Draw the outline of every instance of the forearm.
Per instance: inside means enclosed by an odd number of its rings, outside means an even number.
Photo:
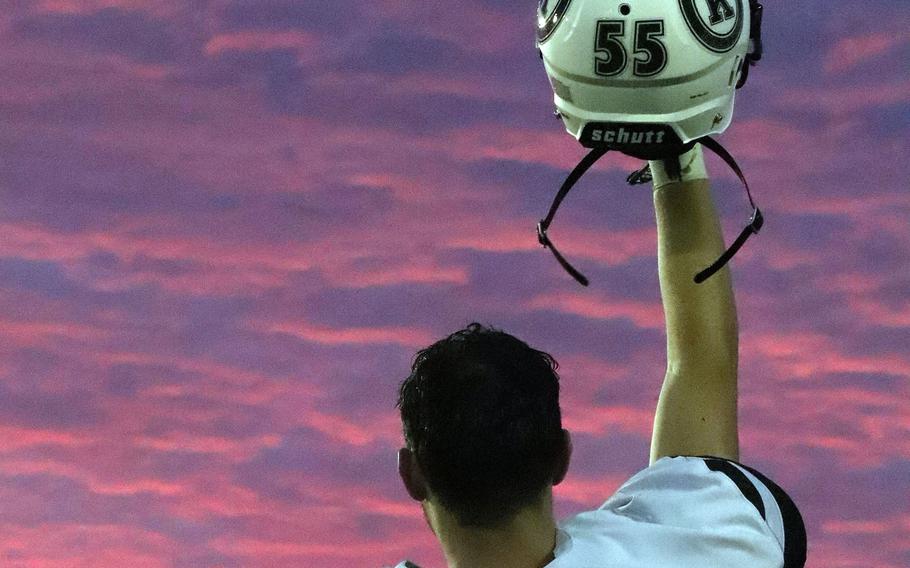
[[[724,243],[718,216],[712,199],[709,180],[703,179],[666,185],[655,191],[653,196],[658,234],[658,270],[667,331],[667,354],[668,372],[675,373],[682,369],[707,365],[736,368],[738,359],[738,329],[736,307],[728,265],[701,284],[692,281],[695,274],[716,260],[724,252]]]

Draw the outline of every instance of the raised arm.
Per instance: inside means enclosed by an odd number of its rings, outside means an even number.
[[[698,179],[683,181],[667,181],[666,173],[652,162],[655,189],[653,195],[658,232],[658,264],[660,285],[667,329],[667,370],[657,406],[651,443],[650,462],[669,455],[710,455],[739,460],[737,408],[738,328],[729,264],[700,285],[693,282],[693,276],[718,258],[724,250],[723,236],[704,167],[701,145],[697,146],[681,160],[683,167],[694,157],[693,165],[685,170]]]

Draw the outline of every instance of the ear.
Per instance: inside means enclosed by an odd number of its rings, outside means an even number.
[[[570,434],[568,430],[562,429],[564,443],[552,485],[555,486],[562,482],[568,471],[570,461],[572,452],[572,444]]]
[[[406,489],[411,498],[417,501],[423,501],[427,499],[427,493],[426,484],[419,466],[413,453],[408,448],[401,448],[398,452],[398,471]]]

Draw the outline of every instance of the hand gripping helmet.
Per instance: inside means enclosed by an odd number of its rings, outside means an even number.
[[[580,176],[610,149],[644,160],[663,160],[671,177],[679,176],[679,157],[700,142],[723,158],[743,181],[754,210],[749,224],[734,244],[712,266],[696,275],[695,282],[702,282],[726,264],[752,233],[757,233],[763,222],[760,210],[753,204],[748,185],[736,162],[710,135],[724,132],[731,122],[735,92],[747,82],[749,68],[762,58],[761,31],[762,5],[753,0],[539,0],[537,19],[537,47],[555,96],[556,115],[561,118],[567,131],[591,151],[572,172],[557,195],[547,217],[538,224],[538,239],[543,246],[550,248],[563,267],[584,286],[588,280],[567,263],[552,244],[545,233],[561,201]],[[652,180],[647,165],[627,178],[631,185]]]

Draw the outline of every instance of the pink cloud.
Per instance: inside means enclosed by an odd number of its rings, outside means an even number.
[[[255,329],[270,333],[280,333],[294,336],[307,341],[330,345],[344,345],[397,344],[409,348],[427,345],[434,340],[434,335],[425,330],[400,327],[362,327],[336,328],[311,324],[304,322],[251,322],[250,326]]]
[[[910,516],[905,514],[882,519],[861,519],[851,520],[833,519],[821,521],[821,531],[810,540],[810,553],[807,568],[823,567],[842,568],[857,568],[871,566],[878,568],[902,568],[902,564],[892,561],[892,559],[899,558],[907,552],[906,534],[910,531]]]
[[[595,435],[601,435],[614,431],[646,435],[650,436],[653,424],[654,414],[654,408],[643,408],[623,405],[597,406],[590,403],[582,404],[577,401],[571,403],[567,402],[563,418],[564,427],[570,431]]]
[[[327,272],[333,283],[345,288],[363,288],[377,286],[393,286],[411,283],[424,284],[441,284],[467,285],[470,281],[467,267],[451,266],[443,266],[434,260],[406,259],[401,260],[397,259],[386,266],[353,271],[348,267],[338,267]]]
[[[595,294],[600,297],[582,296],[573,293],[557,292],[537,296],[527,303],[527,307],[531,309],[540,309],[557,311],[594,319],[630,319],[637,327],[663,330],[665,325],[662,306],[659,299],[653,302],[640,301],[620,298],[612,298],[602,294]]]
[[[359,498],[355,501],[359,507],[372,513],[389,517],[405,519],[415,519],[420,517],[419,508],[419,504],[413,501],[390,500],[386,498],[365,496]]]
[[[117,8],[125,10],[142,11],[149,11],[161,15],[171,14],[173,10],[173,0],[157,0],[153,3],[146,0],[36,0],[34,11],[41,13],[66,14],[82,14],[95,12],[107,8]],[[172,10],[166,10],[169,6]]]
[[[308,563],[317,557],[340,555],[354,563],[365,563],[371,557],[373,565],[389,555],[404,557],[405,549],[412,545],[411,539],[398,539],[393,542],[350,536],[351,527],[362,514],[387,518],[389,523],[403,523],[396,530],[396,534],[408,533],[407,525],[419,526],[422,519],[419,507],[401,492],[402,499],[394,500],[378,495],[375,489],[328,480],[319,480],[296,473],[274,471],[273,480],[302,494],[304,503],[265,498],[247,489],[231,484],[227,475],[211,474],[193,481],[194,493],[170,505],[169,510],[180,517],[201,521],[211,516],[243,519],[254,518],[253,524],[236,535],[219,535],[207,543],[215,550],[230,556],[246,558],[253,566],[297,566]],[[358,547],[347,550],[350,543],[356,543]]]
[[[843,468],[873,468],[893,460],[895,456],[910,457],[910,424],[906,418],[906,395],[879,393],[864,389],[861,385],[854,387],[828,387],[822,377],[800,388],[775,386],[773,392],[760,388],[754,381],[768,380],[743,377],[739,408],[743,417],[741,429],[743,444],[751,455],[756,455],[772,461],[778,460],[780,455],[788,456],[787,469],[809,476],[811,468],[816,466],[803,455],[802,449],[808,447],[826,451],[831,463]]]
[[[834,116],[845,116],[865,110],[894,104],[910,102],[910,80],[904,79],[858,85],[791,88],[782,90],[776,97],[775,104],[783,108],[801,110],[811,101],[812,108],[819,108]]]
[[[617,475],[591,478],[573,474],[571,468],[569,473],[563,482],[553,488],[554,499],[567,501],[581,506],[585,509],[590,509],[598,507],[607,499],[629,478],[625,475]]]
[[[396,550],[401,550],[403,546],[385,542],[364,542],[359,539],[307,542],[299,538],[284,540],[267,540],[243,538],[241,539],[217,539],[212,544],[213,548],[225,554],[246,558],[260,566],[299,566],[302,559],[312,562],[329,560],[342,561],[355,565],[367,566],[375,564],[379,558],[389,557]]]
[[[321,43],[315,35],[297,30],[277,31],[255,30],[249,30],[218,34],[210,38],[205,45],[204,51],[207,55],[212,56],[231,51],[264,51],[280,49],[290,49],[296,51],[299,63],[318,60]]]
[[[0,470],[6,475],[47,475],[72,479],[87,486],[96,482],[96,476],[83,464],[70,463],[60,460],[47,458],[29,459],[18,457],[14,454],[0,458]]]
[[[155,479],[146,479],[142,480],[134,480],[126,482],[111,482],[105,483],[99,482],[95,482],[89,485],[89,489],[94,493],[102,495],[134,495],[144,493],[150,493],[163,496],[176,496],[184,493],[185,489],[184,485],[177,483],[170,483]]]
[[[126,363],[162,366],[172,366],[180,370],[194,372],[229,383],[247,387],[260,385],[276,379],[260,372],[245,369],[204,358],[192,358],[169,355],[161,355],[138,352],[109,350],[94,354],[93,359],[101,363],[110,364]]]
[[[259,516],[266,518],[284,517],[288,518],[292,517],[282,504],[266,500],[252,490],[235,484],[229,479],[230,475],[221,471],[208,471],[204,477],[193,479],[189,484],[189,492],[180,499],[176,499],[169,503],[167,510],[176,517],[201,521],[215,517],[236,518],[240,517]]]
[[[142,477],[115,463],[116,474],[102,471],[103,465],[88,460],[82,463],[66,463],[60,460],[44,459],[6,458],[0,460],[0,471],[5,475],[34,475],[51,476],[73,480],[84,486],[86,490],[98,495],[126,496],[147,493],[162,497],[184,497],[190,490],[185,482],[173,482],[147,477]],[[95,449],[85,449],[87,453]],[[108,456],[109,460],[116,457]]]
[[[904,300],[898,308],[887,304],[879,299],[872,297],[855,297],[846,298],[851,310],[859,316],[869,321],[874,321],[876,325],[897,328],[910,328],[910,300]]]
[[[68,339],[83,342],[96,342],[108,339],[112,334],[107,330],[91,325],[67,322],[39,322],[0,320],[0,336],[5,336],[4,341],[22,347],[40,345],[52,340]]]
[[[826,373],[874,373],[885,372],[899,376],[910,376],[910,359],[903,355],[891,354],[864,356],[843,354],[837,347],[835,340],[827,335],[815,332],[784,332],[750,333],[746,330],[741,336],[741,350],[765,361],[777,368],[780,376],[795,379],[806,379],[814,375]]]
[[[734,151],[737,157],[741,159],[772,159],[781,158],[790,153],[792,149],[803,143],[808,134],[805,126],[771,117],[759,117],[737,120],[724,135],[724,145]],[[704,155],[714,164],[724,164],[711,151],[705,150]],[[720,173],[727,173],[728,169],[725,164]],[[729,172],[734,178],[736,173]]]
[[[138,61],[118,53],[82,52],[62,47],[34,42],[24,43],[5,42],[3,46],[2,61],[30,60],[41,64],[23,66],[11,65],[8,74],[14,82],[0,90],[0,99],[11,104],[27,100],[32,104],[53,101],[65,96],[78,97],[84,94],[84,75],[78,71],[91,70],[106,82],[126,84],[139,81],[150,86],[170,77],[177,69],[169,64]],[[22,115],[14,117],[18,123],[28,121]],[[72,3],[80,7],[73,14],[83,9],[85,2]],[[95,9],[85,9],[85,13],[92,13]],[[151,6],[143,0],[145,6]],[[6,14],[0,16],[1,21]]]
[[[25,527],[3,522],[0,526],[0,550],[5,554],[4,565],[14,568],[120,568],[127,566],[138,568],[166,568],[172,565],[172,556],[177,543],[156,532],[133,527],[104,524],[48,523],[32,527]]]
[[[592,384],[597,388],[605,381],[626,377],[632,371],[639,371],[643,368],[634,360],[629,363],[618,363],[605,360],[588,353],[573,353],[562,356],[559,360],[561,372],[578,379],[574,384]],[[646,348],[642,350],[647,353],[647,357],[651,359],[651,350]]]
[[[835,182],[830,191],[825,187],[822,199],[820,179],[828,180],[832,172],[845,172],[851,165],[875,161],[888,164],[902,164],[902,157],[906,152],[904,139],[896,135],[881,135],[870,129],[867,121],[857,112],[866,106],[874,107],[878,91],[882,94],[883,104],[888,104],[890,86],[872,86],[868,99],[864,90],[853,87],[839,87],[828,89],[836,94],[829,96],[820,92],[800,92],[782,86],[768,93],[769,99],[783,93],[784,107],[804,111],[805,103],[797,99],[813,100],[817,95],[824,99],[822,109],[831,111],[828,117],[818,121],[801,123],[772,117],[763,117],[736,121],[720,140],[733,154],[743,169],[759,206],[765,208],[771,203],[778,209],[799,214],[818,213],[855,216],[862,212],[880,213],[879,208],[907,204],[906,192],[884,190],[893,186],[894,173],[887,168],[870,171],[866,182],[879,191],[861,193],[853,192]],[[706,161],[711,179],[724,179],[740,188],[740,183],[735,174],[713,152],[705,151]],[[841,113],[836,107],[855,99],[858,105],[849,112]],[[910,84],[894,84],[900,97],[900,88],[910,94]],[[844,147],[850,147],[851,159],[845,163]],[[807,152],[793,152],[794,148],[808,147]],[[744,200],[745,196],[741,193],[737,200]]]
[[[230,295],[283,287],[291,273],[309,269],[315,252],[302,252],[315,245],[299,245],[297,253],[289,252],[286,244],[237,245],[221,241],[214,237],[136,236],[129,233],[135,226],[118,231],[87,233],[73,235],[23,224],[0,224],[0,252],[25,259],[60,262],[68,276],[97,290],[112,292],[125,290],[148,284],[155,284],[170,292],[197,295]],[[139,269],[106,273],[91,269],[83,264],[86,257],[101,251],[113,253],[128,264],[138,257],[187,260],[198,263],[190,273],[174,275]],[[71,333],[88,333],[87,329],[75,330]],[[285,251],[277,254],[277,247]]]
[[[135,447],[144,448],[149,448],[160,451],[173,451],[212,454],[224,454],[231,457],[232,461],[241,462],[250,459],[262,450],[275,447],[280,444],[281,440],[280,436],[274,434],[245,438],[195,435],[187,432],[172,432],[166,435],[137,437],[134,442]]]
[[[399,174],[391,172],[361,172],[348,177],[348,182],[358,186],[376,189],[388,189],[393,191],[397,200],[404,202],[426,201],[430,196],[431,186],[423,179],[412,174]]]
[[[883,535],[890,532],[906,534],[906,531],[910,531],[910,516],[904,516],[881,520],[858,520],[854,521],[844,520],[830,520],[823,523],[822,529],[826,534],[851,536],[860,535]]]
[[[225,411],[221,405],[268,406],[277,412],[283,402],[312,400],[323,393],[320,388],[295,376],[270,375],[205,359],[108,350],[86,353],[80,351],[90,368],[98,368],[101,375],[115,365],[125,364],[151,367],[157,376],[161,369],[173,369],[181,374],[198,374],[199,379],[187,382],[167,380],[165,375],[141,389],[141,397],[124,400],[114,400],[105,405],[108,414],[122,425],[121,436],[142,432],[145,422],[154,419],[164,419],[179,424],[186,422],[191,427],[208,424],[222,416]],[[172,444],[177,450],[182,442],[186,443],[185,449],[196,448],[202,451],[211,451],[218,447],[224,450],[231,448],[238,452],[226,454],[240,461],[258,446],[266,447],[275,440],[267,436],[260,439],[238,440],[235,446],[223,446],[217,440],[195,437],[189,433],[187,438],[149,438],[162,447]],[[176,405],[183,397],[196,398],[208,401],[206,408],[197,408],[190,415]],[[324,372],[324,367],[315,361],[310,372]]]
[[[359,425],[347,417],[335,414],[330,414],[314,410],[303,411],[303,423],[326,436],[330,439],[350,445],[362,447],[367,446],[375,442],[379,434],[372,424]]]
[[[59,430],[47,430],[43,429],[18,427],[0,424],[0,440],[2,440],[2,449],[6,452],[12,452],[33,447],[41,447],[54,446],[72,448],[89,446],[97,441],[94,437],[86,434]]]
[[[898,47],[910,41],[910,34],[901,33],[878,32],[860,36],[841,38],[831,47],[826,55],[824,63],[824,69],[827,74],[834,74],[846,71],[870,59],[893,51]]]

